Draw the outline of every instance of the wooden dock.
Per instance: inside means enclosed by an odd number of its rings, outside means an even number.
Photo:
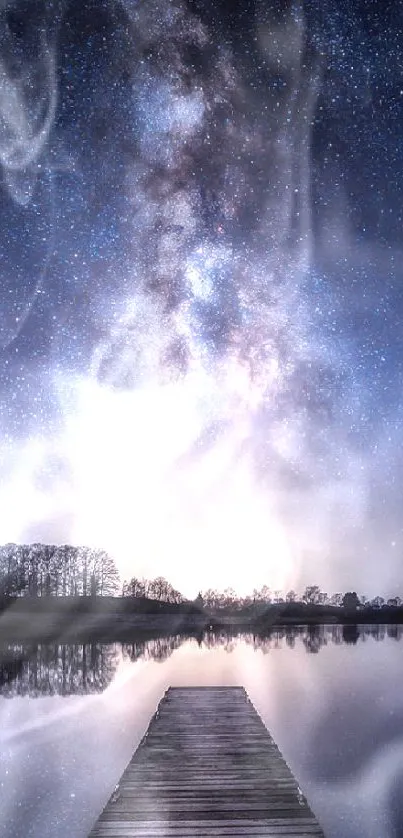
[[[144,737],[105,808],[88,838],[205,838],[212,836],[279,836],[286,838],[325,837],[320,827],[276,745],[242,687],[201,687],[197,688],[169,688],[163,697]]]

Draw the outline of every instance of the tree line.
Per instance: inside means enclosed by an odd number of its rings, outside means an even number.
[[[143,577],[141,578],[134,577],[129,581],[124,581],[122,589],[122,596],[126,597],[145,598],[153,599],[178,604],[187,601],[185,597],[177,590],[162,576],[159,576],[154,579],[149,580]]]
[[[29,596],[33,597],[104,596],[116,596],[146,598],[179,604],[188,600],[162,576],[151,579],[132,577],[131,581],[125,581],[122,588],[116,563],[105,550],[83,546],[61,545],[53,545],[37,543],[26,545],[8,543],[0,547],[0,597]]]
[[[257,604],[274,605],[301,603],[314,606],[320,606],[343,607],[349,609],[361,607],[370,607],[381,608],[384,604],[393,607],[401,607],[402,599],[398,596],[392,597],[386,600],[380,595],[370,599],[364,595],[359,596],[355,591],[351,591],[329,594],[323,591],[316,585],[308,585],[299,595],[293,588],[285,593],[278,589],[272,590],[266,584],[261,587],[253,589],[252,593],[243,597],[238,596],[233,588],[228,587],[222,591],[210,588],[200,592],[194,601],[202,607],[213,610],[237,610],[244,609]],[[122,590],[122,596],[139,597],[145,597],[175,603],[181,603],[188,600],[178,591],[162,576],[152,580],[136,577],[124,582]]]
[[[370,599],[364,595],[359,596],[356,591],[351,591],[329,594],[323,591],[316,585],[307,585],[303,592],[299,594],[293,589],[284,594],[281,590],[271,590],[266,584],[259,589],[254,589],[251,594],[244,597],[239,597],[232,588],[226,588],[223,592],[211,588],[199,594],[199,603],[213,610],[240,609],[247,608],[255,604],[276,605],[302,603],[306,605],[340,607],[351,609],[362,607],[371,607],[380,608],[386,605],[390,607],[401,607],[402,599],[398,596],[392,597],[386,600],[381,595]]]
[[[105,550],[83,546],[36,544],[25,545],[10,543],[0,547],[0,598],[21,596],[42,597],[93,596],[117,596],[152,599],[177,604],[189,602],[165,577],[159,576],[153,579],[135,576],[121,585],[116,564]],[[385,600],[381,595],[370,599],[353,591],[329,594],[323,591],[316,585],[308,585],[300,595],[293,588],[286,592],[263,585],[260,589],[255,588],[250,595],[240,597],[230,586],[222,591],[211,588],[200,592],[195,601],[199,606],[214,611],[247,609],[255,605],[277,605],[299,603],[314,606],[342,607],[353,610],[360,607],[381,608],[385,605],[392,607],[400,607],[403,601],[398,595]]]
[[[114,561],[104,550],[66,545],[33,544],[23,545],[9,543],[0,547],[0,596],[5,597],[26,596],[40,597],[47,596],[106,596],[115,595],[120,586],[119,575]]]

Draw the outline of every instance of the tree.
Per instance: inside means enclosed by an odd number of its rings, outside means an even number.
[[[130,581],[125,581],[123,585],[122,595],[124,596],[139,597],[145,597],[148,584],[144,578],[141,579],[136,577],[132,577]]]
[[[179,603],[185,601],[183,595],[178,591],[163,577],[160,576],[146,583],[146,595],[152,599],[174,603]]]
[[[118,573],[114,562],[105,551],[85,547],[79,548],[67,545],[59,546],[35,543],[31,545],[19,545],[11,544],[0,547],[0,592],[5,596],[28,595],[35,597],[65,595],[92,594],[109,595],[116,592],[118,584]]]
[[[254,588],[252,594],[253,600],[256,602],[270,603],[272,600],[272,594],[271,590],[267,585],[263,585],[260,589]]]
[[[351,592],[349,591],[344,594],[343,599],[343,606],[346,610],[351,611],[355,611],[359,607],[360,603],[360,599],[355,591]]]
[[[200,608],[203,608],[204,604],[203,599],[201,592],[199,592],[195,600],[194,601],[194,605]]]
[[[159,600],[166,600],[167,581],[163,576],[159,576],[149,582],[147,595],[152,599]]]
[[[384,598],[380,596],[376,596],[371,602],[371,606],[377,608],[381,608],[384,604]]]
[[[341,593],[334,593],[330,598],[330,604],[333,606],[339,607],[342,605],[343,601],[343,594]]]
[[[387,604],[390,607],[400,607],[401,605],[401,598],[398,596],[396,596],[388,599]]]
[[[221,596],[217,590],[211,588],[202,593],[204,603],[206,607],[212,609],[219,608],[221,604]]]
[[[289,603],[294,603],[296,600],[296,594],[294,590],[292,589],[286,593],[286,602]]]
[[[119,575],[114,561],[105,550],[94,550],[91,559],[90,568],[96,580],[96,593],[101,596],[114,596],[119,588]]]
[[[310,585],[312,586],[307,586],[305,590],[302,598],[305,603],[309,604],[318,604],[320,595],[321,593],[320,588],[316,585]]]
[[[90,594],[92,598],[95,598],[97,593],[97,582],[96,578],[95,573],[92,573],[90,579]]]
[[[1,595],[5,596],[11,596],[16,595],[25,589],[26,585],[26,578],[21,578],[17,555],[17,546],[9,543],[1,547],[0,554]]]
[[[228,587],[224,591],[222,595],[222,606],[225,608],[229,608],[233,607],[236,601],[236,594],[233,588]]]

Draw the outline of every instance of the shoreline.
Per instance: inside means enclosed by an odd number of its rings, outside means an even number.
[[[19,598],[6,604],[0,612],[0,643],[42,643],[58,641],[67,643],[81,640],[111,642],[129,639],[134,636],[146,638],[179,634],[190,634],[197,637],[207,632],[225,631],[234,634],[251,633],[263,636],[267,633],[279,629],[344,625],[349,626],[372,625],[403,625],[403,609],[386,607],[378,609],[360,609],[352,613],[343,609],[309,606],[295,604],[291,607],[278,605],[268,606],[252,613],[210,613],[189,603],[174,605],[157,601],[136,603],[125,598],[75,598]]]

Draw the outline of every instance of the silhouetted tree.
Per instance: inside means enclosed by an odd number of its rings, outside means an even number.
[[[355,591],[349,591],[344,594],[343,599],[343,606],[346,610],[351,611],[355,611],[359,607],[360,603],[359,597]]]
[[[401,598],[398,596],[396,596],[388,599],[387,604],[390,607],[400,607],[401,605]]]
[[[183,603],[185,599],[182,594],[173,587],[165,578],[160,576],[152,580],[140,579],[134,577],[129,581],[125,581],[122,591],[123,596],[140,597],[149,597],[147,598],[174,603]]]
[[[25,576],[21,580],[21,570],[18,564],[18,559],[16,553],[16,545],[10,544],[6,544],[0,548],[0,564],[1,596],[14,596],[19,594],[25,587],[26,583]]]
[[[252,597],[255,602],[270,603],[272,600],[272,593],[270,588],[266,585],[262,585],[260,589],[254,588],[252,593]],[[275,591],[273,595],[274,597],[276,592]]]
[[[214,589],[210,588],[203,592],[202,593],[203,598],[205,607],[212,609],[219,608],[221,605],[221,598],[219,593]]]
[[[319,586],[315,585],[310,585],[312,586],[307,586],[304,592],[302,599],[308,604],[319,604],[319,599],[321,592]]]
[[[129,581],[125,581],[123,586],[122,595],[124,596],[141,597],[145,597],[147,594],[147,582],[144,578],[140,579],[136,577],[132,577]]]
[[[105,551],[92,549],[85,547],[79,548],[67,545],[59,546],[44,544],[21,545],[10,544],[0,547],[0,591],[3,596],[29,595],[34,597],[85,594],[93,593],[95,585],[96,594],[105,595],[115,593],[118,585],[118,574],[115,564]]]
[[[376,596],[371,602],[371,606],[372,606],[376,608],[381,608],[384,604],[384,598],[380,596]]]
[[[237,602],[236,594],[233,588],[227,587],[223,592],[221,600],[222,607],[227,609],[236,606]]]
[[[95,579],[97,595],[104,596],[112,596],[117,593],[119,586],[119,576],[114,560],[103,550],[94,550],[91,555],[90,570]]]
[[[339,607],[342,605],[343,601],[343,594],[341,593],[336,593],[330,596],[330,604],[333,606]]]

